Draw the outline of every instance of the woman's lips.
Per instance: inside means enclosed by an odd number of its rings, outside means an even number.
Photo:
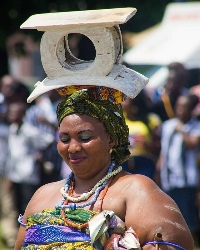
[[[78,164],[82,162],[82,161],[86,159],[86,157],[84,156],[78,156],[74,157],[70,157],[70,162],[73,164]]]

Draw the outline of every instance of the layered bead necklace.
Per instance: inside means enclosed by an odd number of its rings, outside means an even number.
[[[93,205],[97,200],[99,196],[99,199],[98,212],[100,212],[102,207],[103,199],[105,196],[107,192],[109,186],[112,180],[113,176],[117,175],[122,169],[122,167],[121,166],[114,170],[115,166],[115,162],[112,162],[110,166],[106,175],[89,191],[84,193],[78,197],[72,197],[74,186],[74,175],[72,172],[69,176],[66,181],[65,186],[61,189],[62,199],[61,204],[57,205],[56,204],[56,209],[62,209],[61,214],[63,219],[67,225],[80,229],[85,228],[88,226],[88,222],[90,218],[88,218],[87,222],[81,224],[72,222],[69,218],[65,218],[68,213],[74,213],[76,209],[78,213],[82,213],[82,214],[86,212],[86,210],[83,211],[83,208],[89,206]],[[77,202],[81,202],[79,201],[85,201],[87,202],[77,204]],[[94,195],[92,199],[89,201],[87,201],[91,196]],[[68,204],[70,200],[73,203]]]

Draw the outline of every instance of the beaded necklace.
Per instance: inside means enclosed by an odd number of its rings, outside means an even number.
[[[71,173],[67,179],[64,188],[61,188],[61,191],[62,197],[61,204],[56,205],[56,207],[57,209],[62,208],[77,209],[75,208],[80,207],[80,205],[77,206],[76,204],[74,205],[73,203],[69,205],[64,205],[66,199],[72,201],[73,198],[75,197],[71,197],[72,191],[71,193],[71,189],[74,188],[71,186],[74,176],[73,172],[71,172]],[[87,199],[94,193],[95,193],[96,198],[97,200],[98,195],[100,192],[106,185],[109,179],[109,178],[114,174],[110,175],[112,173],[116,163],[112,162],[105,177],[103,178],[104,180],[103,184],[101,179],[95,186],[95,188],[94,188],[87,193],[83,193],[85,194],[80,196],[83,198],[79,199],[80,198],[78,197],[74,199],[76,200],[72,202],[77,202],[85,200],[85,198],[87,195],[88,197]],[[81,208],[89,205],[91,204],[88,204],[84,206],[84,204],[81,204]],[[89,195],[87,194],[90,193],[90,196],[88,196]],[[101,183],[99,186],[98,183]],[[91,192],[93,190],[94,192]],[[78,198],[78,201],[75,201],[77,200]],[[65,194],[64,192],[65,190]],[[106,177],[108,178],[105,178]]]
[[[98,197],[101,191],[104,189],[108,182],[111,177],[118,174],[120,171],[121,173],[122,168],[121,166],[116,169],[117,170],[112,171],[112,170],[114,167],[114,165],[112,163],[110,167],[109,168],[108,173],[104,178],[103,177],[104,181],[99,187],[98,183],[101,183],[102,180],[101,180],[95,185],[96,187],[96,189],[94,193],[94,196],[90,201],[84,203],[78,204],[74,203],[68,204],[68,201],[66,205],[66,199],[67,201],[71,200],[64,197],[63,198],[60,205],[56,205],[56,209],[69,209],[74,210],[78,208],[83,208],[90,205],[94,204]],[[71,189],[70,185],[73,175],[70,175],[66,183],[67,185],[64,187],[67,188],[68,196],[69,197],[74,198],[70,196],[71,192],[69,192]],[[90,195],[88,198],[93,194],[89,190]],[[87,196],[87,193],[86,194]]]
[[[61,191],[62,196],[69,200],[70,201],[77,202],[87,200],[91,195],[95,193],[95,192],[98,188],[100,186],[107,180],[111,178],[111,176],[115,175],[116,170],[114,171],[112,171],[114,167],[114,165],[116,164],[112,163],[108,171],[107,175],[100,180],[89,192],[85,193],[85,192],[81,195],[80,196],[75,198],[76,197],[71,197],[68,193],[67,191],[66,193],[66,188],[68,188],[68,185],[64,187],[62,187],[60,191]],[[70,178],[72,178],[71,176]]]
[[[98,196],[99,198],[99,202],[97,210],[98,214],[101,211],[102,207],[103,200],[108,190],[108,188],[111,182],[112,182],[112,178],[119,173],[122,169],[122,167],[118,167],[117,169],[113,170],[115,166],[115,162],[112,162],[105,177],[104,177],[88,192],[76,198],[72,197],[74,186],[74,176],[72,172],[66,181],[65,187],[61,189],[61,192],[63,196],[61,204],[56,206],[56,209],[61,209],[61,214],[62,218],[67,225],[74,228],[81,229],[86,228],[88,227],[88,223],[91,217],[94,212],[89,210],[89,211],[83,209],[84,207],[93,205],[97,200]],[[79,222],[81,218],[85,217],[87,212],[88,212],[88,218],[85,223],[73,222],[70,218],[70,214],[74,217],[74,213]],[[74,202],[84,201],[93,195],[94,193],[94,197],[90,201],[79,204],[77,204]],[[66,193],[64,195],[64,189],[67,193],[67,196]],[[69,201],[71,201],[74,203],[69,204]]]

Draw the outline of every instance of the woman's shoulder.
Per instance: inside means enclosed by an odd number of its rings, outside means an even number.
[[[38,195],[42,193],[47,193],[45,192],[49,193],[50,191],[53,192],[60,190],[61,187],[64,186],[65,180],[61,180],[59,181],[51,182],[43,185],[38,189],[34,195]]]
[[[29,202],[29,203],[27,206],[24,217],[26,218],[31,214],[37,213],[43,211],[41,210],[47,209],[54,208],[56,204],[60,203],[62,198],[62,196],[60,190],[62,186],[63,188],[65,181],[66,180],[60,180],[62,181],[53,182],[46,184],[40,187],[35,193]]]
[[[114,184],[114,189],[119,192],[120,195],[123,189],[123,196],[126,201],[126,204],[131,204],[131,207],[137,207],[141,206],[141,207],[145,204],[143,203],[148,203],[149,205],[154,207],[155,203],[157,208],[157,209],[161,208],[164,203],[176,207],[176,205],[174,201],[164,192],[158,186],[152,179],[143,175],[137,174],[130,174],[122,171],[121,175]]]
[[[180,212],[179,208],[173,200],[156,185],[154,181],[147,177],[142,175],[136,175],[128,174],[124,173],[119,179],[121,178],[121,193],[123,192],[125,199],[126,207],[125,218],[125,222],[127,227],[132,227],[137,233],[140,239],[140,242],[143,244],[148,241],[152,241],[159,229],[163,235],[163,239],[166,241],[174,242],[178,244],[182,244],[184,246],[192,246],[191,235],[183,217]]]
[[[138,188],[143,187],[143,189],[148,188],[146,189],[153,188],[158,188],[158,187],[153,180],[148,177],[144,175],[138,174],[133,174],[128,172],[122,171],[121,176],[119,176],[118,181],[119,182],[126,182],[132,185],[130,186],[133,188],[137,187]]]

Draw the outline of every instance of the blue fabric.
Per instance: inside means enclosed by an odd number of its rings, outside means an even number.
[[[27,230],[24,242],[24,246],[28,245],[29,244],[44,244],[56,242],[76,242],[89,241],[91,240],[89,235],[83,232],[77,231],[79,230],[68,228],[70,227],[54,225],[48,225],[42,224],[40,225],[36,225],[32,226]]]

